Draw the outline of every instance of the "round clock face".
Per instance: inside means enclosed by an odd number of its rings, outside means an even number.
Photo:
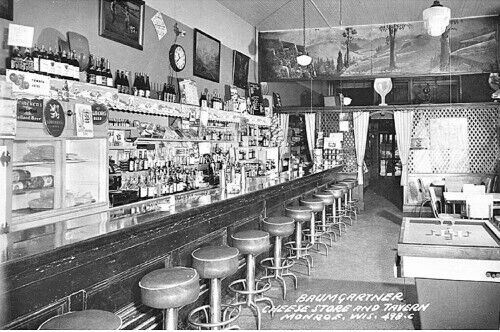
[[[170,63],[172,67],[175,71],[179,71],[183,70],[186,64],[186,54],[182,46],[175,44],[171,47],[169,54],[170,62]]]

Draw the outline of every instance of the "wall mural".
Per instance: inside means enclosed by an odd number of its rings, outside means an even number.
[[[406,76],[422,74],[438,75],[448,73],[454,74],[492,72],[498,71],[497,55],[498,49],[497,38],[498,16],[453,20],[441,37],[431,37],[425,31],[423,22],[402,23],[325,29],[308,29],[306,35],[307,51],[313,59],[312,65],[304,69],[296,63],[296,55],[304,50],[302,43],[302,31],[259,32],[259,69],[261,81],[272,81],[316,78],[327,79],[350,76]]]

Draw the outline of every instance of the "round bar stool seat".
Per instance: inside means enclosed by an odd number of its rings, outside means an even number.
[[[312,257],[308,251],[312,246],[310,243],[302,243],[302,223],[311,221],[312,216],[313,212],[311,208],[301,205],[303,206],[285,206],[285,215],[291,218],[295,221],[295,241],[285,243],[285,247],[289,250],[288,258],[292,259],[296,262],[304,261],[306,264],[308,275],[310,275],[310,269],[313,264]]]
[[[257,255],[269,249],[270,245],[270,237],[268,232],[257,230],[248,230],[246,231],[241,231],[234,234],[231,237],[233,241],[233,246],[237,248],[241,254],[248,254]]]
[[[306,222],[310,220],[312,211],[309,207],[303,206],[287,206],[285,209],[285,215],[289,217],[294,219],[295,221]]]
[[[304,205],[310,208],[313,212],[310,220],[309,230],[304,230],[303,232],[304,236],[308,238],[311,245],[313,246],[317,245],[318,247],[317,251],[319,251],[319,245],[323,245],[325,249],[326,256],[328,256],[328,249],[326,244],[322,242],[321,236],[322,234],[316,232],[316,225],[315,212],[323,212],[325,205],[322,199],[313,197],[309,197],[300,199],[300,204]]]
[[[270,289],[271,285],[269,281],[263,283],[259,280],[255,281],[255,256],[260,254],[269,249],[270,245],[270,236],[268,232],[257,230],[247,230],[235,233],[231,235],[232,245],[239,250],[240,253],[246,255],[246,279],[235,280],[229,285],[229,289],[236,294],[236,302],[232,305],[244,305],[255,311],[257,318],[257,329],[261,328],[261,314],[260,309],[256,303],[262,301],[267,301],[274,309],[274,303],[270,298],[262,296],[264,292]],[[247,298],[243,301],[239,301],[238,295],[243,295]],[[271,312],[274,317],[274,310]]]
[[[39,330],[117,330],[121,327],[122,321],[120,317],[113,313],[101,310],[92,310],[75,311],[52,317],[40,325]]]
[[[329,205],[333,204],[334,198],[333,194],[331,192],[325,191],[320,191],[312,195],[316,198],[317,198],[321,199],[325,205]]]
[[[238,268],[238,258],[239,252],[236,248],[224,246],[209,246],[196,249],[192,254],[193,261],[192,265],[198,272],[201,278],[207,279],[220,278],[224,278],[235,273]]]
[[[295,229],[295,221],[289,217],[268,217],[263,219],[262,226],[263,230],[269,233],[270,235],[275,237],[274,252],[274,257],[271,257],[261,260],[260,264],[265,268],[266,274],[262,279],[277,280],[281,283],[283,291],[283,299],[286,299],[286,283],[283,277],[286,276],[290,276],[294,281],[295,290],[297,287],[297,278],[289,269],[294,265],[294,261],[290,259],[281,257],[282,237],[287,237],[293,234]]]
[[[185,305],[192,303],[197,300],[199,293],[199,276],[196,270],[192,268],[182,267],[174,267],[155,270],[144,276],[139,283],[141,290],[142,303],[150,307],[164,310],[164,329],[169,330],[177,330],[177,309]]]
[[[192,252],[192,264],[201,278],[210,279],[210,304],[201,306],[192,310],[188,315],[188,320],[191,325],[197,328],[224,329],[231,329],[235,328],[239,329],[239,327],[230,325],[240,316],[240,307],[232,305],[221,304],[221,279],[229,276],[233,274],[238,270],[239,260],[238,258],[239,252],[237,248],[225,246],[208,246],[199,248]]]

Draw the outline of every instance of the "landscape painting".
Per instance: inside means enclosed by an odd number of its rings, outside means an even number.
[[[453,20],[441,37],[433,37],[427,34],[423,22],[402,23],[326,29],[308,29],[306,36],[307,51],[314,60],[310,66],[302,67],[297,64],[296,56],[303,51],[301,31],[259,32],[259,72],[261,81],[272,81],[306,79],[316,78],[321,79],[356,76],[388,77],[394,76],[429,75],[494,72],[499,70],[498,60],[497,31],[499,23],[498,16]]]
[[[243,89],[247,89],[248,74],[249,68],[249,62],[250,58],[247,56],[235,50],[233,52],[233,84],[238,87]]]
[[[141,0],[128,0],[124,1],[112,0],[100,0],[100,16],[99,35],[101,36],[141,50],[143,49],[144,12],[145,2]]]
[[[219,82],[220,68],[220,41],[199,30],[195,29],[194,42],[194,48],[193,75],[215,82]]]

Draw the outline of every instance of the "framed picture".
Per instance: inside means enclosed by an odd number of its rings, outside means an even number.
[[[13,0],[0,0],[0,18],[6,19],[12,21],[13,19]]]
[[[142,50],[143,46],[144,14],[145,6],[144,0],[100,0],[100,6],[99,35],[117,42]]]
[[[219,82],[220,72],[220,41],[195,28],[194,35],[194,48],[193,71],[193,75],[215,82]]]
[[[248,77],[249,65],[249,57],[235,50],[233,52],[233,84],[238,87],[243,89],[247,88]]]

